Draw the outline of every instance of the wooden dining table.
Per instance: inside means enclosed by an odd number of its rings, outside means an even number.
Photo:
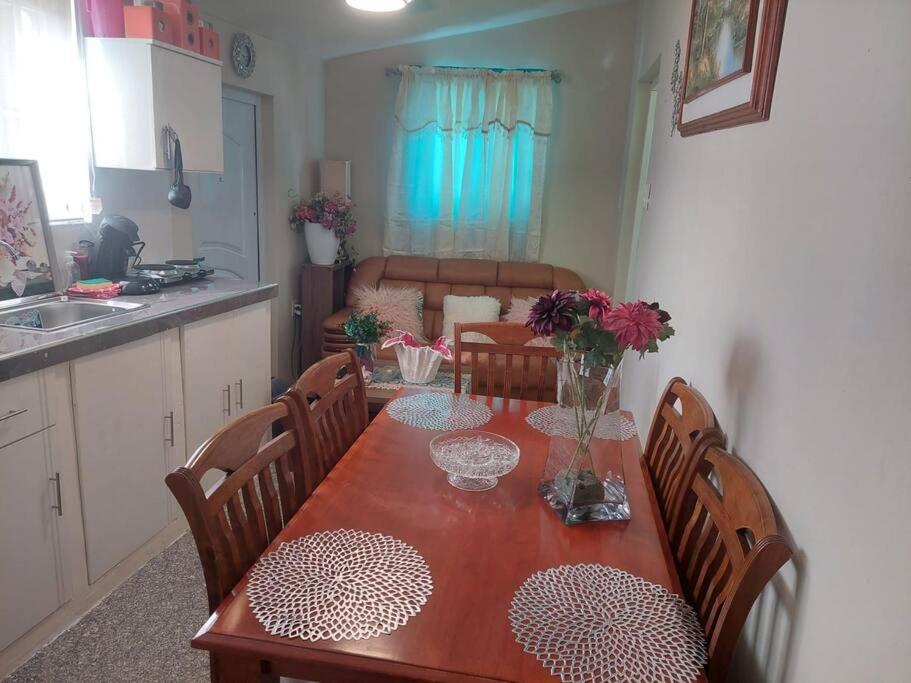
[[[535,572],[562,565],[593,562],[621,569],[678,593],[682,593],[650,480],[644,466],[639,438],[622,441],[594,440],[595,447],[621,450],[631,513],[631,520],[565,526],[536,491],[548,451],[549,437],[525,422],[526,415],[547,403],[475,396],[490,407],[494,417],[480,429],[508,437],[521,448],[517,467],[486,492],[456,490],[429,457],[429,441],[440,432],[409,427],[382,411],[264,552],[269,553],[280,544],[320,531],[352,529],[389,535],[410,545],[424,558],[432,574],[433,590],[420,612],[390,634],[365,639],[315,642],[270,635],[253,615],[246,589],[249,573],[222,603],[192,641],[193,647],[211,651],[216,681],[262,681],[284,676],[314,681],[552,681],[556,679],[517,643],[508,616],[511,600],[522,583]],[[416,389],[401,389],[396,397],[420,392]]]

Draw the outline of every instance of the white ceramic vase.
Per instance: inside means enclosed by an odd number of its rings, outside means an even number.
[[[304,231],[306,243],[311,263],[318,265],[331,265],[335,263],[340,240],[336,235],[334,230],[324,228],[322,224],[318,223],[306,222]]]

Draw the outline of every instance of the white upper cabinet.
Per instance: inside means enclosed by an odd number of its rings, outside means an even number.
[[[85,45],[94,147],[95,165],[102,167],[147,170],[170,169],[171,163],[163,130],[169,125],[180,137],[185,171],[223,173],[223,159],[221,62],[180,48],[148,39],[116,38],[86,38]]]

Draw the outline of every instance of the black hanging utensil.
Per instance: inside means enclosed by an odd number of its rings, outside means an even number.
[[[175,134],[174,139],[174,169],[173,180],[168,195],[169,202],[174,206],[181,209],[186,209],[190,207],[192,196],[190,188],[184,183],[183,166],[181,146],[179,138]]]

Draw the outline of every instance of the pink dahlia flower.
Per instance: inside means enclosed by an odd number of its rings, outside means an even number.
[[[613,332],[621,347],[630,347],[638,351],[643,350],[651,340],[656,338],[663,326],[659,319],[658,313],[642,301],[624,303],[609,312],[605,318],[604,329]]]
[[[611,297],[604,292],[592,288],[580,294],[582,298],[588,303],[588,316],[599,324],[603,326],[605,318],[608,313],[611,309],[612,303]]]

